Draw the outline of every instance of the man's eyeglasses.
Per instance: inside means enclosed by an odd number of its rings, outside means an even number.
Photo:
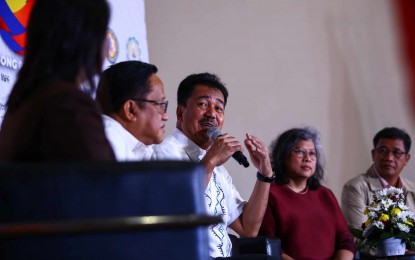
[[[166,113],[167,113],[168,103],[168,101],[160,102],[153,100],[142,99],[138,99],[132,98],[131,100],[137,101],[140,102],[148,102],[160,107],[162,110],[160,111],[159,109],[159,112]]]
[[[317,156],[315,151],[312,150],[307,152],[308,151],[302,148],[296,148],[292,150],[292,151],[295,156],[299,158],[303,158],[307,156],[308,155],[311,161],[315,161]]]
[[[391,152],[396,159],[401,159],[407,153],[403,151],[398,149],[389,150],[387,147],[382,146],[380,147],[375,148],[375,151],[380,155],[385,157],[389,155]]]

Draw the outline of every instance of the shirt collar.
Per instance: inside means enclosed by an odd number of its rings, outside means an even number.
[[[172,135],[174,135],[179,143],[183,144],[184,145],[184,149],[186,153],[192,161],[198,162],[199,161],[206,155],[206,150],[205,150],[201,148],[186,136],[180,129],[176,128],[173,131]]]
[[[375,173],[381,184],[383,188],[385,188],[390,187],[389,183],[382,177],[380,175],[376,169],[374,165],[372,165],[372,169],[374,173]],[[397,188],[402,188],[403,186],[401,180],[400,176],[399,178],[398,176],[398,180],[397,184],[398,182]]]
[[[140,141],[121,125],[118,121],[111,117],[106,115],[102,115],[104,120],[104,124],[109,124],[118,129],[118,131],[123,132],[122,136],[124,140],[126,145],[130,151],[140,151],[152,152],[153,146],[154,145],[146,145]]]
[[[132,150],[135,151],[140,151],[151,152],[152,154],[153,150],[153,146],[155,145],[151,144],[153,145],[146,145],[140,141],[136,139],[137,143],[135,145]]]

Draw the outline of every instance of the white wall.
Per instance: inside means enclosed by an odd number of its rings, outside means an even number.
[[[227,85],[230,92],[223,132],[231,133],[242,141],[246,131],[258,136],[268,144],[280,133],[291,127],[310,125],[318,129],[321,133],[326,162],[326,183],[340,199],[341,187],[346,180],[366,171],[371,163],[370,151],[374,134],[384,126],[397,126],[403,128],[415,139],[412,122],[406,101],[406,88],[398,52],[392,2],[385,0],[319,0],[309,1],[261,0],[257,1],[241,0],[177,0],[173,1],[159,0],[146,0],[145,4],[149,53],[149,61],[159,66],[159,73],[165,84],[170,102],[168,132],[175,127],[176,90],[180,81],[189,74],[208,71],[219,75]],[[231,159],[225,164],[242,196],[248,198],[252,190],[256,171],[252,166],[245,170]],[[406,167],[404,175],[414,180],[414,160]]]

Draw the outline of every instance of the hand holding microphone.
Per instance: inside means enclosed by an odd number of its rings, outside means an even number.
[[[240,151],[236,151],[232,156],[238,163],[242,165],[246,168],[249,167],[249,163],[246,157]],[[211,127],[207,129],[207,134],[212,141],[216,139],[217,137],[222,135],[222,134],[219,129],[218,129],[215,127]]]

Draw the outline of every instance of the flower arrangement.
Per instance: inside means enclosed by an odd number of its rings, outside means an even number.
[[[405,204],[403,190],[395,187],[391,187],[375,192],[373,195],[373,202],[365,208],[364,214],[367,215],[367,220],[362,225],[362,229],[351,228],[352,234],[359,239],[359,248],[368,247],[376,247],[382,240],[393,237],[395,238],[399,238],[406,244],[406,248],[413,250],[415,247],[415,215]]]

